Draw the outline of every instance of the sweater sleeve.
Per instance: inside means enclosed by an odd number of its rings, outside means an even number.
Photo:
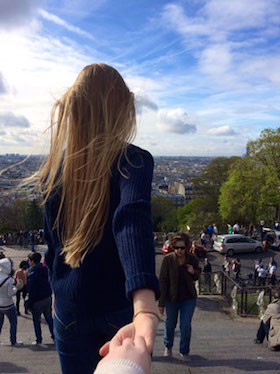
[[[155,274],[155,255],[153,239],[153,234],[151,218],[151,187],[153,172],[153,158],[148,152],[140,150],[128,156],[130,160],[126,160],[121,167],[121,171],[119,179],[120,197],[120,202],[114,214],[113,221],[113,230],[120,258],[126,279],[126,293],[129,298],[134,290],[146,288],[154,290],[158,299],[159,291],[158,281]]]
[[[94,372],[94,374],[144,374],[144,372],[142,368],[137,364],[136,363],[126,359],[115,359],[100,365],[97,368]]]

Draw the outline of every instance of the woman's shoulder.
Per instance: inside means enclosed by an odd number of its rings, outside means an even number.
[[[133,157],[141,159],[141,157],[148,160],[153,161],[153,156],[148,151],[141,148],[132,144],[127,145],[126,154],[129,157]]]

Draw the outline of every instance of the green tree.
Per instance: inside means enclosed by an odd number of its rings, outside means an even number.
[[[280,161],[279,163],[280,157],[280,127],[276,129],[265,129],[261,132],[260,136],[257,140],[248,142],[247,145],[249,156],[253,159],[257,161],[264,166],[273,173],[278,180],[280,180]]]
[[[38,230],[43,227],[44,222],[43,215],[43,209],[39,201],[35,199],[30,201],[29,202],[27,207],[26,222],[26,227],[29,231],[33,229]]]
[[[171,213],[174,209],[174,205],[172,201],[166,197],[154,195],[152,198],[151,202],[152,206],[152,216],[153,230],[156,231],[160,231],[165,230],[164,226],[168,225],[169,215],[170,217]],[[167,223],[164,224],[165,220]]]
[[[219,201],[220,211],[223,221],[227,221],[232,223],[236,221],[243,223],[256,222],[258,216],[259,202],[263,180],[264,182],[263,168],[250,158],[246,156],[245,158],[237,160],[232,166],[230,171],[228,180],[221,186]]]

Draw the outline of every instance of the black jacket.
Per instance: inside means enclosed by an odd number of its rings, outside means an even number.
[[[30,308],[35,302],[40,301],[47,298],[51,296],[52,292],[49,282],[48,268],[41,263],[32,266],[28,269],[27,278],[27,288],[29,296],[28,301]]]

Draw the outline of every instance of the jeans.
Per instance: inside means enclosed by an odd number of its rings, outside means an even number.
[[[21,293],[22,295],[23,300],[25,300],[27,293],[27,288],[25,284],[22,289],[17,291],[16,296],[16,305],[17,313],[19,313],[20,297]],[[25,312],[27,312],[26,308],[25,307]]]
[[[99,354],[100,347],[113,337],[119,328],[132,321],[132,308],[123,309],[118,311],[105,313],[99,317],[92,314],[81,315],[72,307],[64,302],[63,305],[59,306],[56,299],[55,304],[54,329],[56,345],[60,360],[61,368],[63,374],[75,374],[79,373],[86,374],[92,374],[101,357]]]
[[[53,332],[53,328],[52,309],[51,311],[52,305],[52,301],[51,296],[47,298],[34,303],[32,306],[31,310],[33,319],[33,323],[36,337],[36,342],[38,343],[42,343],[41,319],[41,314],[43,314],[48,325],[50,333],[52,338],[54,337]]]
[[[4,320],[4,316],[5,314],[8,318],[10,323],[10,339],[11,345],[14,345],[16,342],[17,324],[17,317],[16,310],[15,306],[12,307],[4,311],[0,311],[0,334],[1,332]]]
[[[257,338],[260,342],[264,342],[263,341],[265,338],[266,336],[268,339],[269,327],[270,326],[268,326],[262,321],[261,320],[258,331],[257,332]]]
[[[181,332],[180,341],[180,353],[184,354],[188,354],[190,350],[191,330],[191,322],[195,308],[196,304],[196,299],[187,299],[186,301],[173,303],[167,302],[165,303],[166,313],[166,320],[164,332],[164,343],[167,348],[171,348],[173,346],[174,338],[174,334],[177,323],[178,313],[180,310],[180,334]]]

